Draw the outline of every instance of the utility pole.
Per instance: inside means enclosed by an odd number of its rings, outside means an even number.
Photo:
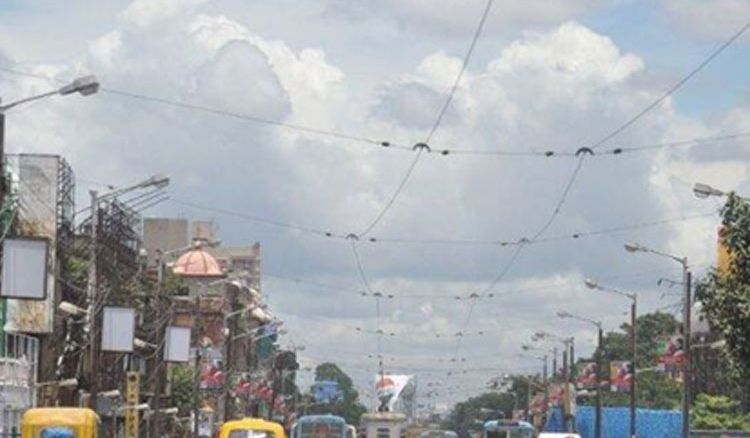
[[[602,372],[603,366],[602,362],[603,332],[601,324],[598,324],[598,345],[596,371],[596,384],[597,384],[595,401],[596,405],[595,424],[595,438],[602,438],[602,408],[601,401],[602,379]]]
[[[685,289],[684,293],[683,344],[685,362],[683,366],[683,384],[682,417],[682,430],[683,438],[689,438],[690,434],[690,415],[691,393],[692,371],[691,332],[691,308],[692,304],[691,283],[691,273],[687,267],[687,261],[683,265],[684,285]]]
[[[557,353],[558,353],[557,347],[553,347],[553,352],[552,350],[553,355],[552,366],[552,374],[551,374],[553,378],[557,375],[558,371]]]
[[[165,337],[165,324],[161,324],[159,320],[162,315],[162,288],[164,272],[164,264],[162,254],[160,250],[157,259],[157,280],[154,319],[157,323],[156,327],[157,335],[155,357],[154,361],[155,363],[154,370],[156,374],[156,383],[154,388],[153,401],[153,434],[152,438],[161,438],[162,434],[162,424],[161,401],[165,378],[163,367],[164,363],[163,357]]]
[[[193,385],[194,394],[192,407],[194,420],[193,427],[193,438],[199,438],[199,425],[201,406],[201,398],[200,396],[202,349],[200,342],[202,331],[202,314],[200,306],[200,294],[196,294],[195,303],[195,309],[193,313],[196,319],[193,325],[196,329],[197,335],[196,339],[197,339],[195,350],[194,377]]]
[[[237,313],[237,291],[232,287],[227,286],[225,289],[229,295],[229,311],[226,317],[232,316],[230,320],[224,319],[227,324],[228,334],[225,344],[226,352],[225,356],[226,378],[224,392],[224,422],[232,420],[234,413],[234,404],[231,395],[231,386],[232,374],[234,371],[234,365],[233,348],[234,340],[237,328],[236,325]]]
[[[90,190],[91,206],[90,255],[88,270],[87,307],[87,312],[86,316],[87,320],[89,347],[89,389],[90,393],[89,400],[89,407],[96,411],[98,388],[97,382],[98,378],[97,373],[98,360],[97,338],[96,333],[97,311],[96,300],[98,293],[98,279],[97,266],[98,244],[99,212],[99,200],[97,191]]]
[[[631,438],[636,438],[637,434],[636,427],[636,392],[637,370],[636,359],[637,361],[637,344],[636,340],[637,334],[637,297],[634,293],[632,296],[633,297],[631,305],[631,335],[630,344],[631,350],[631,373],[632,371],[630,390],[630,434]]]

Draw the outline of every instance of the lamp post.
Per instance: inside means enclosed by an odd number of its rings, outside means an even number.
[[[637,437],[636,424],[636,391],[637,369],[636,365],[637,355],[636,339],[637,335],[637,294],[625,292],[616,289],[605,287],[591,279],[586,279],[585,284],[589,289],[607,292],[625,297],[631,300],[631,330],[630,337],[631,359],[631,365],[632,371],[631,375],[630,396],[630,434],[631,438]]]
[[[532,341],[551,340],[557,341],[563,344],[564,348],[563,353],[563,371],[564,393],[567,400],[570,400],[571,393],[570,392],[569,384],[572,378],[574,363],[574,337],[563,337],[544,331],[538,331],[532,336]],[[567,414],[565,415],[564,421],[566,430],[571,431],[570,422]]]
[[[638,243],[627,243],[623,246],[627,252],[641,252],[648,253],[672,260],[682,265],[683,273],[684,299],[683,302],[683,340],[684,354],[682,411],[682,438],[689,438],[690,432],[690,414],[692,371],[691,334],[691,315],[692,297],[691,274],[686,257],[679,257],[644,246]],[[717,192],[723,195],[723,193],[706,185],[696,185],[696,195],[708,193],[715,195]]]
[[[97,319],[98,311],[96,303],[98,292],[97,258],[98,254],[99,206],[101,202],[114,199],[123,194],[136,190],[153,187],[162,188],[169,184],[169,178],[162,175],[156,175],[138,183],[121,189],[117,189],[101,194],[94,190],[90,190],[91,203],[90,256],[88,270],[86,327],[88,328],[89,346],[89,365],[90,393],[89,406],[96,411],[97,387],[97,363],[98,359],[97,330]]]
[[[99,88],[99,84],[94,76],[86,76],[77,79],[61,88],[33,96],[17,100],[4,105],[0,105],[0,163],[4,163],[4,142],[5,120],[5,113],[14,107],[56,95],[68,95],[78,93],[84,96],[92,95],[97,92]],[[0,183],[0,207],[3,203],[6,190],[4,176]]]
[[[68,95],[78,93],[84,96],[92,95],[97,92],[99,88],[99,84],[94,76],[87,76],[76,79],[69,84],[57,89],[37,95],[17,100],[4,105],[0,104],[0,210],[4,205],[6,190],[4,142],[5,134],[5,113],[9,110],[21,105],[57,95]],[[0,325],[4,325],[5,313],[5,306],[3,306]],[[4,338],[0,337],[0,344],[4,342]],[[4,244],[0,242],[0,250]]]
[[[574,319],[594,325],[597,329],[597,353],[596,380],[597,384],[595,401],[596,405],[595,424],[595,429],[594,434],[595,438],[602,438],[602,432],[601,422],[602,418],[601,393],[602,373],[602,357],[603,337],[602,322],[575,315],[565,311],[561,311],[557,313],[558,317],[565,319],[566,318]]]
[[[545,394],[545,412],[548,407],[549,399],[548,372],[548,355],[538,356],[521,354],[518,356],[528,358],[535,359],[543,362],[543,382]]]

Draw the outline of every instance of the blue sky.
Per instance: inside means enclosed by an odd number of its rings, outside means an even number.
[[[65,80],[92,72],[108,87],[301,125],[412,144],[423,139],[454,79],[485,1],[473,0],[460,7],[448,0],[286,0],[273,2],[230,0],[130,0],[98,2],[96,9],[83,1],[11,1],[0,4],[0,50],[12,68]],[[582,354],[592,349],[590,330],[555,319],[555,312],[566,305],[603,318],[608,328],[617,328],[624,318],[611,297],[593,296],[581,288],[583,277],[612,278],[613,286],[641,291],[644,311],[668,305],[655,285],[660,275],[676,275],[669,262],[625,255],[621,243],[636,239],[688,257],[701,272],[714,260],[717,216],[694,217],[715,211],[716,204],[694,199],[689,188],[698,180],[726,189],[748,190],[748,141],[741,139],[708,147],[703,145],[593,158],[586,162],[546,236],[558,236],[662,220],[672,222],[577,239],[562,239],[528,247],[493,290],[509,295],[481,305],[465,325],[469,304],[443,298],[484,288],[511,259],[511,249],[489,245],[363,243],[359,250],[374,288],[418,297],[384,302],[381,325],[405,335],[384,340],[384,349],[399,369],[418,370],[455,355],[454,339],[434,339],[434,331],[485,330],[497,333],[494,343],[468,338],[459,350],[475,357],[466,367],[491,362],[498,368],[458,378],[482,382],[491,375],[532,365],[514,353],[539,328],[580,337]],[[210,212],[167,201],[148,214],[214,220],[225,243],[262,242],[265,272],[358,290],[364,287],[355,267],[349,242],[308,235],[225,214],[221,210],[345,233],[363,228],[387,203],[413,158],[411,152],[391,150],[101,93],[93,97],[56,99],[8,114],[7,150],[60,153],[69,159],[79,177],[79,200],[98,182],[121,185],[157,172],[172,175],[171,197],[216,209]],[[496,2],[469,67],[432,145],[459,149],[568,150],[598,139],[649,104],[750,18],[750,9],[733,0],[633,1],[565,0],[552,4],[542,1]],[[550,214],[576,162],[568,158],[438,155],[422,156],[402,193],[372,236],[435,239],[516,239],[533,235]],[[749,37],[744,36],[677,93],[668,105],[659,106],[607,144],[632,146],[750,131],[750,106],[747,81]],[[373,299],[268,277],[262,280],[275,312],[287,321],[291,340],[308,344],[305,360],[310,364],[331,357],[347,366],[359,385],[369,385],[374,341],[350,328],[377,326]],[[5,74],[0,74],[0,92],[5,100],[48,89],[49,82]],[[327,340],[338,339],[335,350]]]

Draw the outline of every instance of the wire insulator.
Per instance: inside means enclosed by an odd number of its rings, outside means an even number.
[[[588,154],[592,156],[594,155],[594,151],[591,148],[587,147],[582,147],[578,149],[575,154],[576,156],[580,156],[586,154]]]
[[[431,152],[431,149],[427,143],[421,142],[415,144],[412,149],[415,150],[426,150],[427,152]]]

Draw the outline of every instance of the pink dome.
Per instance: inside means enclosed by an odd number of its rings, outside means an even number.
[[[188,277],[223,277],[224,274],[215,258],[208,253],[200,249],[194,249],[182,254],[173,266],[173,271],[176,275]]]

